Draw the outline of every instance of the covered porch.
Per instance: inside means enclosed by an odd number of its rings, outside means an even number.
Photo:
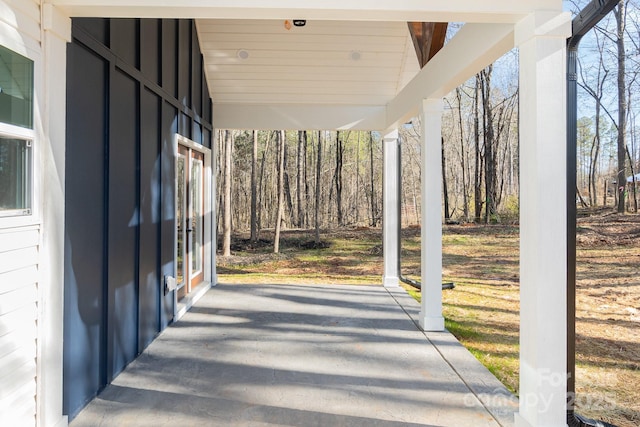
[[[182,116],[208,120],[215,129],[377,130],[384,134],[384,288],[242,288],[216,287],[178,323],[161,335],[121,377],[108,369],[100,379],[115,377],[106,392],[74,421],[76,425],[117,424],[120,408],[129,408],[121,423],[154,420],[153,425],[186,420],[198,413],[203,424],[236,422],[294,425],[392,425],[403,422],[426,425],[505,425],[514,418],[518,427],[566,425],[566,266],[565,51],[571,23],[559,0],[504,0],[439,2],[419,0],[386,0],[365,6],[361,0],[209,1],[112,0],[51,0],[42,4],[43,29],[48,57],[46,80],[49,122],[65,123],[65,97],[56,95],[67,74],[65,58],[73,18],[195,18],[194,33],[187,25],[173,36],[193,42],[200,52],[168,46],[165,30],[146,31],[134,22],[130,33],[101,31],[110,61],[106,78],[123,73],[121,83],[133,93],[149,88],[162,96],[169,94],[157,81],[172,86],[170,110],[180,119],[170,120],[165,133],[194,133]],[[477,400],[486,390],[473,390],[474,374],[463,375],[446,352],[451,348],[461,349],[444,330],[442,306],[441,120],[445,95],[514,47],[519,47],[520,76],[521,324],[519,408],[516,414],[493,415],[488,409],[499,399]],[[422,123],[422,305],[397,303],[398,270],[397,187],[398,128],[417,115]],[[455,36],[430,60],[419,60],[407,23],[465,23]],[[151,117],[149,129],[156,132],[159,113],[124,97],[118,99],[132,114],[113,108],[112,116],[122,115],[132,135],[112,139],[130,149],[127,137],[149,147],[138,134],[138,118]],[[154,293],[170,293],[166,276],[176,276],[172,231],[176,224],[170,212],[161,236],[167,236],[159,277],[149,282]],[[135,294],[140,288],[140,277],[123,281],[134,296],[104,303],[113,323],[126,329],[128,319],[118,314],[124,301],[130,303],[131,318],[136,317]],[[167,143],[159,154],[167,188],[160,207],[172,211],[174,153]],[[60,402],[45,397],[60,395],[62,377],[58,368],[42,385],[44,411],[58,416]],[[213,108],[200,116],[190,102],[203,80],[207,82]],[[139,228],[131,227],[126,241],[113,241],[112,259],[118,259],[120,247],[141,249]],[[64,229],[65,206],[54,205],[47,214],[50,229]],[[65,150],[65,129],[53,129],[49,142],[54,152]],[[130,184],[140,171],[125,150],[111,150],[129,162]],[[63,317],[58,311],[43,319],[50,329],[62,329]],[[205,242],[215,242],[215,215],[208,215]],[[134,252],[127,260],[132,277],[140,272],[139,257]],[[170,74],[161,61],[168,55],[178,56],[178,65]],[[124,50],[131,58],[116,52],[125,36],[137,47]],[[46,359],[61,367],[62,353],[57,346]],[[206,260],[215,286],[215,250]],[[286,20],[306,20],[306,27],[286,29]],[[64,301],[63,289],[51,288],[51,301]],[[132,356],[142,349],[129,330]],[[160,56],[145,57],[149,50],[138,46],[156,46]],[[190,61],[203,68],[204,80],[194,73]],[[52,272],[52,284],[65,282],[60,272]],[[142,199],[132,192],[129,203],[135,209]],[[51,264],[63,265],[58,252],[53,252]],[[145,65],[155,71],[151,83],[145,74]],[[118,335],[111,334],[109,344],[118,349]],[[59,191],[73,193],[60,178]],[[113,184],[112,201],[122,194]],[[124,210],[113,203],[114,216]],[[74,168],[71,161],[57,170]],[[117,224],[128,224],[124,213]]]
[[[311,426],[512,426],[518,400],[448,332],[422,332],[418,325],[419,305],[402,290],[371,286],[220,285],[208,293],[177,323],[167,329],[127,369],[75,418],[71,426],[131,425],[148,426],[182,425],[203,426],[258,426],[262,425]]]

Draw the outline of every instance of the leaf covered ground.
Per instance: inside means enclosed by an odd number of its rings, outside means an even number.
[[[578,413],[623,427],[640,426],[640,246],[640,217],[636,215],[614,215],[604,211],[578,219],[577,311],[576,316],[577,348],[576,401]],[[510,389],[517,393],[518,382],[519,280],[519,231],[517,226],[450,225],[444,227],[443,242],[444,280],[454,282],[457,288],[443,292],[443,307],[447,328]],[[283,235],[280,254],[272,254],[271,236],[266,232],[258,243],[250,243],[245,236],[234,236],[232,257],[218,259],[219,281],[225,283],[278,283],[305,284],[324,283],[374,285],[381,284],[382,267],[381,229],[354,228],[323,232],[321,244],[314,244],[312,231],[286,231]],[[420,278],[420,228],[410,228],[403,231],[402,254],[403,275],[415,279]],[[410,293],[419,298],[419,293],[407,286]]]

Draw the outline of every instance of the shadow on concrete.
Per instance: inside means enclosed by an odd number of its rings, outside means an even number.
[[[140,425],[265,426],[424,426],[429,427],[510,425],[513,419],[513,396],[496,389],[473,364],[466,368],[469,378],[463,380],[457,368],[442,357],[446,352],[455,359],[466,350],[447,332],[429,337],[418,329],[409,314],[416,311],[416,305],[407,310],[396,301],[401,298],[380,287],[361,286],[219,285],[202,298],[179,322],[168,329],[72,422],[72,426]],[[486,388],[472,388],[475,382]]]

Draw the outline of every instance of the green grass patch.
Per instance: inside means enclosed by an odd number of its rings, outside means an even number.
[[[480,338],[482,335],[469,326],[449,318],[445,318],[445,328],[460,340],[474,340]]]

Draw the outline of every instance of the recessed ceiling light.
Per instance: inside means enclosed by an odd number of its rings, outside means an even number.
[[[354,61],[358,61],[360,60],[362,56],[361,52],[357,51],[351,51],[349,55],[349,58]]]
[[[237,51],[237,57],[242,60],[245,60],[249,58],[249,53],[248,51],[244,49],[241,49]]]

